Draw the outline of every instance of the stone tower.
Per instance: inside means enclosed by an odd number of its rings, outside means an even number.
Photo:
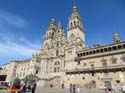
[[[83,23],[81,18],[78,12],[78,10],[76,6],[77,5],[74,5],[71,16],[69,18],[68,28],[67,31],[68,29],[67,34],[67,39],[71,39],[72,37],[77,41],[75,42],[80,42],[84,45],[82,46],[85,47],[85,31],[83,27]]]
[[[53,45],[51,43],[53,42],[51,42],[53,38],[54,34],[55,33],[57,28],[56,25],[54,17],[52,17],[50,24],[46,32],[46,34],[44,40],[44,46],[47,46],[45,47],[49,46]]]
[[[114,43],[116,43],[120,42],[120,38],[118,34],[116,33],[114,33],[113,37]]]
[[[80,50],[81,50],[81,49],[86,47],[85,42],[85,31],[82,25],[83,25],[82,19],[81,18],[78,12],[78,10],[75,4],[73,7],[73,9],[71,15],[69,18],[69,21],[67,31],[67,39],[65,51],[65,62],[66,66],[65,69],[67,70],[74,69],[77,63],[75,59],[77,57],[76,52]]]

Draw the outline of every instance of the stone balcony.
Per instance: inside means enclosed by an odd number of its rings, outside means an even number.
[[[96,73],[109,72],[114,72],[121,71],[125,71],[125,65],[116,65],[118,66],[114,66],[100,67],[95,67],[94,69],[88,68],[79,69],[65,70],[66,74],[76,74],[89,73]]]

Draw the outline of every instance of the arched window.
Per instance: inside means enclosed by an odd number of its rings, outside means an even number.
[[[36,74],[38,74],[38,70],[36,70]]]
[[[76,21],[74,21],[74,25],[76,25]]]
[[[54,65],[54,72],[57,73],[55,72],[60,72],[60,62],[55,62]]]
[[[72,21],[70,24],[71,28],[72,26]]]
[[[118,49],[122,49],[122,46],[120,45],[118,45]]]
[[[111,47],[114,49],[112,50],[117,50],[117,47],[115,46]]]
[[[110,47],[109,46],[108,51],[111,51],[113,49]]]
[[[54,32],[52,32],[52,36],[54,36]]]
[[[103,50],[103,49],[101,49],[100,51],[102,54]]]
[[[125,44],[124,43],[123,48],[125,48]]]
[[[94,50],[93,53],[94,54],[97,52]]]
[[[104,52],[107,52],[107,48],[104,48]]]
[[[99,50],[96,50],[97,53],[99,53]]]

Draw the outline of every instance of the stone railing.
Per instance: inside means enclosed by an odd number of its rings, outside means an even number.
[[[97,72],[110,71],[108,72],[114,71],[112,72],[117,71],[125,71],[125,65],[115,65],[117,66],[112,66],[98,67],[94,67],[94,69],[89,68],[77,69],[65,70],[66,73],[86,73],[93,72]]]

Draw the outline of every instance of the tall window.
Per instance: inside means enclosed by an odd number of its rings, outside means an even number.
[[[70,24],[71,28],[72,26],[72,21]]]
[[[60,55],[59,54],[59,51],[57,49],[56,51],[56,56]]]
[[[59,47],[59,43],[57,43],[57,47]]]
[[[55,62],[54,67],[54,72],[57,73],[55,72],[60,72],[60,62]]]
[[[116,64],[117,62],[117,58],[112,58],[112,64]]]
[[[91,70],[94,70],[94,64],[91,64]]]
[[[107,64],[106,59],[102,59],[101,62],[102,60],[102,65],[103,67],[107,67]]]
[[[125,56],[121,58],[124,63],[125,61]]]

